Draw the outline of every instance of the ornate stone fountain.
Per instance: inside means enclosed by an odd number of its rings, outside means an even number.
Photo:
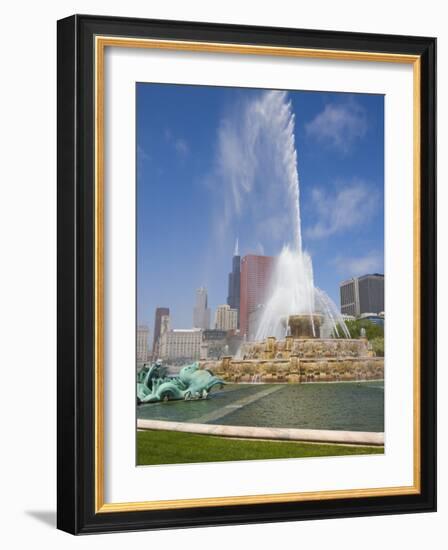
[[[247,342],[242,345],[239,357],[225,357],[219,361],[201,361],[201,367],[208,369],[223,380],[237,382],[250,382],[256,380],[262,382],[287,382],[291,383],[325,381],[382,379],[384,375],[384,359],[376,356],[366,338],[353,339],[349,338],[320,338],[320,332],[323,316],[318,314],[310,315],[291,315],[288,319],[287,336],[281,340],[271,336],[260,342]]]
[[[320,328],[324,320],[324,315],[315,313],[313,314],[303,315],[290,315],[287,321],[288,327],[288,334],[295,339],[312,339],[320,337]]]

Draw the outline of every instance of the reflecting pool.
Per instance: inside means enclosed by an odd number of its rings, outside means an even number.
[[[154,403],[137,406],[137,418],[147,419],[229,425],[268,427],[297,428],[384,432],[384,381],[364,382],[319,383],[301,384],[228,384],[221,390],[215,390],[207,400],[189,401],[175,401],[164,403]]]

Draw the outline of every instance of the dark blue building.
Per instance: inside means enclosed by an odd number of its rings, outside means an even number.
[[[240,272],[240,263],[241,265],[240,257],[238,249],[238,241],[237,241],[232,261],[232,272],[229,273],[228,278],[228,292],[227,303],[232,309],[236,309],[238,312],[238,329],[240,325],[240,281],[241,277]]]

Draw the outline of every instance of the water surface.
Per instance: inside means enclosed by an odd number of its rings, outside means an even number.
[[[213,424],[267,427],[298,428],[384,432],[384,381],[367,382],[316,383],[304,384],[228,384],[223,389],[213,392],[207,400],[189,401],[175,401],[142,405],[137,408],[137,418]]]

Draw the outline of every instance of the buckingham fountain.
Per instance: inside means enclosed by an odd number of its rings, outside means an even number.
[[[384,379],[384,359],[376,356],[367,339],[363,337],[358,339],[346,338],[320,338],[320,331],[325,317],[321,314],[312,314],[308,315],[292,315],[288,317],[286,337],[278,339],[274,336],[269,336],[262,341],[248,342],[243,343],[239,355],[235,357],[224,357],[218,361],[202,361],[201,366],[223,380],[235,383],[292,383],[379,380]]]

